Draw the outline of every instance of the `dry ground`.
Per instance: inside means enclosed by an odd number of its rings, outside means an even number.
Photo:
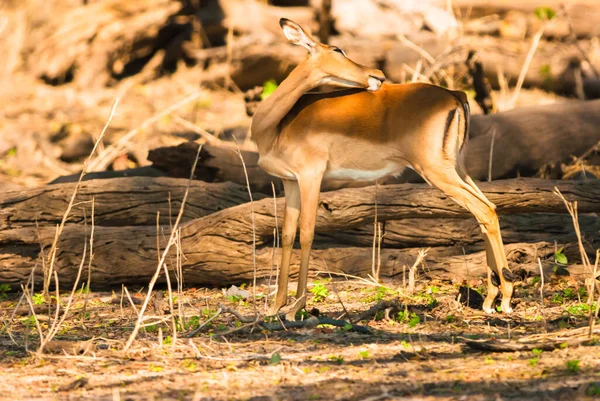
[[[193,339],[181,338],[216,314],[220,303],[250,316],[254,309],[253,301],[225,295],[222,289],[189,289],[175,296],[175,313],[184,312],[184,327],[173,342],[167,291],[162,302],[148,311],[166,322],[146,327],[126,355],[121,350],[134,326],[136,313],[126,297],[121,304],[120,291],[91,293],[86,315],[81,314],[83,294],[79,294],[73,311],[43,356],[35,355],[39,336],[28,315],[11,317],[18,299],[18,294],[3,294],[0,336],[0,399],[202,400],[488,400],[493,399],[568,400],[600,397],[600,349],[597,345],[598,330],[588,339],[588,310],[582,285],[567,278],[554,277],[544,288],[544,308],[540,307],[539,278],[528,278],[517,288],[515,313],[509,317],[503,314],[487,315],[456,302],[458,285],[421,279],[413,296],[403,295],[402,282],[385,282],[392,290],[356,281],[313,280],[308,309],[317,308],[322,313],[336,318],[344,312],[337,295],[353,318],[381,300],[398,300],[401,311],[392,310],[387,320],[384,312],[359,323],[370,327],[372,334],[359,334],[346,328],[320,327],[275,332],[235,330],[243,325],[232,315],[220,313]],[[468,340],[501,340],[510,338],[524,349],[510,352],[480,351],[467,345]],[[259,284],[257,307],[262,312],[268,286]],[[53,317],[40,313],[44,333]],[[483,288],[481,280],[468,283],[475,289]],[[135,300],[142,300],[144,290],[132,295]]]

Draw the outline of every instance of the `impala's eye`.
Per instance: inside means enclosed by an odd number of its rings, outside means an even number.
[[[337,47],[333,46],[335,47],[332,47],[332,50],[341,54],[346,57],[346,56],[345,52],[341,49]]]

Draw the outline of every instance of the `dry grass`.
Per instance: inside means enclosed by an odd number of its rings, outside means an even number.
[[[83,397],[89,396],[111,398],[116,391],[122,399],[143,400],[151,393],[162,399],[193,399],[194,395],[216,399],[247,399],[251,397],[273,395],[283,399],[304,400],[308,396],[323,399],[363,399],[383,394],[382,387],[394,397],[435,397],[439,399],[454,399],[458,390],[469,399],[482,399],[496,391],[505,396],[532,399],[572,399],[578,391],[585,394],[597,380],[595,373],[599,367],[592,341],[587,343],[587,314],[571,314],[581,305],[576,298],[565,299],[559,305],[554,298],[568,289],[579,290],[565,278],[552,277],[543,285],[548,334],[540,334],[545,323],[536,317],[540,300],[540,284],[529,278],[520,289],[520,301],[510,322],[465,307],[458,310],[455,305],[457,288],[449,283],[426,281],[417,283],[413,296],[405,297],[394,291],[368,287],[357,281],[330,281],[324,284],[333,294],[319,303],[309,298],[309,305],[330,316],[338,316],[346,310],[351,318],[379,301],[396,299],[401,305],[402,318],[392,312],[388,321],[380,315],[363,322],[375,332],[371,336],[325,327],[278,332],[240,331],[236,317],[219,313],[219,303],[251,314],[255,307],[252,300],[230,300],[219,290],[186,290],[181,295],[186,315],[192,323],[180,335],[202,328],[203,335],[192,339],[175,338],[170,315],[155,319],[155,325],[145,325],[126,354],[120,350],[133,329],[138,313],[122,314],[111,293],[92,293],[85,328],[70,314],[56,339],[35,364],[23,349],[0,337],[5,381],[0,383],[0,390],[26,398]],[[511,336],[513,344],[545,344],[556,349],[535,353],[531,351],[492,352],[471,351],[466,345],[468,339],[504,340]],[[13,337],[21,345],[26,333],[35,338],[37,329],[22,318],[13,328]],[[174,312],[165,305],[167,315],[180,314],[178,303],[173,303]],[[579,370],[569,370],[566,361],[579,361]],[[71,386],[81,375],[87,380],[81,387]],[[132,305],[142,302],[145,293],[133,296]],[[259,284],[255,292],[264,294],[269,287]],[[44,316],[37,315],[42,331],[47,321]],[[73,304],[74,311],[83,307],[83,299]],[[484,287],[484,280],[474,280],[472,284]],[[401,284],[389,282],[388,286],[395,287]]]

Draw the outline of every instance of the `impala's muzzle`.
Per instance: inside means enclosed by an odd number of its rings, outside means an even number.
[[[378,71],[374,74],[371,74],[368,79],[368,85],[367,90],[372,91],[377,91],[385,80],[385,77],[382,72]]]

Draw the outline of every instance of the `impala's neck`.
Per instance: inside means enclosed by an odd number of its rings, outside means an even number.
[[[260,153],[266,152],[275,141],[278,131],[279,124],[297,102],[300,97],[317,85],[311,79],[311,72],[306,68],[301,65],[293,70],[290,74],[267,99],[261,102],[253,117],[251,130],[252,136],[255,140]]]

